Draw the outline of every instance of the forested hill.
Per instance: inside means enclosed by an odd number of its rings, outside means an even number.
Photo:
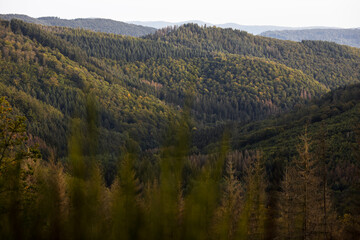
[[[280,39],[283,40],[301,41],[304,40],[317,40],[324,41],[333,42],[344,45],[360,48],[360,28],[356,29],[318,29],[296,30],[290,30],[272,31],[268,31],[261,33],[262,36]]]
[[[315,140],[319,137],[320,132],[324,131],[333,137],[328,142],[329,151],[334,153],[333,157],[335,162],[347,159],[352,155],[352,148],[355,141],[355,132],[360,131],[360,84],[355,84],[342,87],[325,94],[320,98],[312,101],[305,105],[290,112],[264,120],[250,123],[239,127],[237,137],[233,142],[238,148],[255,149],[261,146],[266,153],[274,157],[284,154],[295,154],[297,150],[295,147],[299,139],[297,138],[306,128],[309,133],[309,136]]]
[[[102,154],[109,152],[116,154],[123,143],[130,137],[134,138],[143,143],[142,148],[153,148],[159,145],[162,134],[161,129],[165,130],[169,123],[169,119],[174,118],[174,110],[151,94],[151,91],[145,92],[149,87],[120,73],[114,73],[99,60],[86,58],[86,54],[60,40],[45,34],[42,39],[32,39],[20,33],[12,33],[8,22],[1,22],[0,92],[2,96],[6,96],[15,108],[29,120],[29,131],[35,138],[39,139],[49,147],[53,149],[58,156],[65,156],[67,151],[67,140],[69,135],[70,119],[75,117],[81,122],[86,114],[85,108],[88,95],[95,95],[98,109],[99,133],[100,138],[99,147]],[[52,39],[54,45],[47,46]]]
[[[0,14],[0,18],[7,20],[16,19],[22,20],[26,22],[40,24],[50,26],[61,26],[66,27],[86,29],[98,32],[102,32],[109,33],[125,35],[137,37],[142,36],[153,33],[157,30],[155,28],[147,27],[108,19],[94,18],[82,18],[69,20],[56,17],[49,17],[33,18],[25,15],[13,14]]]
[[[102,150],[113,151],[116,147],[116,141],[120,142],[127,138],[134,138],[141,142],[140,146],[143,150],[157,147],[161,142],[161,133],[156,133],[157,129],[164,129],[170,116],[175,116],[178,109],[183,107],[186,99],[192,96],[192,114],[197,131],[193,134],[197,137],[208,133],[214,126],[237,122],[242,124],[291,110],[296,107],[322,95],[332,88],[359,81],[360,54],[358,49],[310,41],[301,43],[289,42],[254,36],[243,32],[228,29],[204,28],[191,24],[175,29],[162,30],[145,38],[138,38],[59,27],[42,26],[30,24],[17,20],[2,23],[2,63],[1,82],[3,86],[3,93],[11,99],[11,104],[19,96],[27,96],[19,108],[30,119],[36,119],[31,123],[42,122],[50,128],[62,131],[62,143],[53,139],[52,132],[34,125],[30,127],[34,134],[57,146],[60,154],[65,154],[64,144],[68,130],[66,122],[75,112],[76,106],[84,102],[83,86],[92,86],[101,107],[100,116],[101,133],[110,136],[104,139],[118,139],[112,144],[101,142]],[[46,119],[40,119],[42,115],[32,116],[33,103],[28,103],[30,99],[49,106],[63,114],[60,119],[46,123]],[[207,144],[199,143],[196,147],[200,150]],[[56,121],[59,126],[52,126]]]
[[[289,159],[296,155],[298,151],[297,147],[301,141],[299,137],[306,132],[308,132],[310,151],[320,152],[319,146],[323,146],[323,150],[327,160],[328,173],[329,183],[334,192],[334,197],[336,206],[339,211],[345,212],[358,206],[358,200],[354,202],[354,199],[360,199],[360,192],[354,189],[358,187],[360,147],[360,84],[355,85],[351,85],[337,89],[326,94],[321,98],[309,104],[291,112],[277,117],[240,126],[234,136],[233,143],[237,149],[244,149],[251,150],[261,148],[269,162],[281,159]]]
[[[126,37],[103,34],[100,42],[95,34],[90,32],[82,31],[80,35],[78,31],[67,29],[59,29],[49,28],[48,30],[86,51],[91,56],[102,58],[109,58],[118,61],[142,61],[152,58],[159,58],[170,57],[174,58],[195,57],[205,57],[222,54],[234,54],[238,55],[265,58],[285,65],[291,68],[300,70],[304,73],[313,78],[327,87],[333,89],[344,85],[358,82],[360,78],[360,72],[356,69],[360,69],[360,50],[358,49],[340,45],[333,43],[314,41],[304,41],[300,43],[287,41],[283,41],[254,35],[237,30],[227,29],[223,29],[215,27],[203,27],[193,24],[187,24],[177,28],[167,28],[159,30],[154,34],[146,36],[142,39],[126,38]]]
[[[343,46],[334,43],[315,41],[303,41],[299,43],[289,41],[285,41],[264,37],[252,35],[242,31],[229,29],[224,29],[213,27],[202,27],[192,24],[188,24],[177,28],[169,28],[158,30],[155,34],[145,37],[149,39],[165,41],[180,46],[186,46],[190,48],[214,52],[221,52],[266,58],[282,63],[292,68],[300,70],[313,77],[318,81],[326,85],[331,88],[335,88],[346,84],[359,82],[360,76],[360,61],[360,49]]]
[[[1,19],[11,21],[9,20],[16,19],[21,20],[28,23],[40,24],[44,25],[48,25],[47,23],[43,21],[36,18],[31,17],[26,15],[20,14],[0,14],[0,17]]]
[[[247,122],[256,119],[262,119],[268,116],[292,109],[295,105],[305,103],[315,96],[323,94],[327,91],[327,87],[301,71],[292,69],[282,64],[260,58],[231,55],[198,54],[202,51],[193,51],[185,46],[181,48],[168,43],[113,35],[109,35],[79,30],[65,30],[61,28],[47,28],[14,20],[10,23],[2,22],[2,56],[0,80],[3,85],[2,93],[10,98],[10,103],[19,102],[15,106],[21,110],[33,125],[29,128],[35,136],[39,136],[48,143],[54,144],[61,155],[66,152],[64,144],[68,130],[66,121],[76,114],[84,115],[84,111],[75,107],[84,104],[84,88],[93,90],[99,100],[101,133],[109,136],[102,139],[102,150],[113,151],[119,143],[128,137],[137,139],[143,149],[156,148],[161,142],[161,132],[171,116],[175,116],[178,108],[182,108],[188,95],[193,99],[192,112],[195,121],[194,125],[200,130],[205,127],[232,121]],[[42,110],[34,110],[35,102],[59,111],[58,119],[49,122],[42,114],[31,114]],[[129,56],[145,56],[147,60],[130,61],[122,57],[123,50],[130,50]],[[107,59],[100,57],[112,51],[115,59]],[[148,56],[150,47],[154,53],[160,53],[155,59]],[[60,138],[55,139],[53,133],[61,130]],[[47,128],[39,128],[38,123],[49,124]],[[89,48],[82,47],[93,42],[98,43]],[[106,139],[112,139],[112,143],[106,143]],[[15,100],[21,96],[26,98],[21,100]],[[96,56],[101,58],[92,57],[87,54]],[[112,42],[119,45],[112,46]]]
[[[199,133],[205,128],[234,121],[244,123],[288,111],[299,105],[303,104],[326,93],[329,89],[360,81],[359,73],[360,57],[358,49],[338,45],[307,41],[302,43],[290,42],[255,36],[243,32],[226,29],[200,27],[192,24],[185,25],[177,29],[164,29],[145,38],[138,38],[59,27],[40,26],[14,20],[10,22],[3,22],[3,55],[5,70],[13,66],[12,75],[3,71],[2,82],[25,92],[38,99],[42,96],[56,96],[44,90],[46,81],[39,81],[41,74],[28,70],[28,66],[44,69],[57,74],[53,76],[62,76],[65,81],[57,83],[56,88],[61,87],[68,90],[67,81],[76,81],[75,87],[79,90],[90,81],[79,72],[72,73],[60,66],[66,66],[59,54],[72,61],[68,65],[93,73],[112,86],[120,86],[123,90],[112,87],[115,96],[125,103],[122,92],[126,91],[135,93],[133,100],[141,106],[144,100],[156,105],[164,103],[170,115],[174,115],[178,107],[182,108],[188,95],[193,96],[192,115]],[[158,146],[161,140],[149,137],[148,130],[138,127],[140,116],[136,117],[137,107],[117,109],[122,105],[115,107],[104,107],[102,118],[104,128],[117,131],[125,128],[116,126],[123,126],[123,120],[136,127],[130,137],[143,140],[141,146],[145,149]],[[40,46],[55,52],[50,54],[56,56],[50,61],[41,54],[35,56],[23,46],[26,41],[35,48]],[[22,84],[16,84],[15,79],[22,79],[25,72],[32,78],[32,89]],[[30,57],[31,61],[18,64],[16,54],[23,54]],[[72,99],[68,99],[68,94],[60,94],[61,101],[68,102],[65,106],[75,106]],[[101,102],[109,98],[101,93],[104,88],[96,89],[100,91],[97,96]],[[162,118],[161,111],[151,111],[155,118]],[[156,129],[160,126],[150,121],[149,129]],[[54,106],[54,100],[46,99],[48,103],[57,108],[64,105]],[[70,117],[69,111],[64,108],[60,111]],[[89,85],[103,84],[102,81],[95,81]],[[120,110],[122,118],[116,117]],[[108,109],[114,109],[111,114]]]

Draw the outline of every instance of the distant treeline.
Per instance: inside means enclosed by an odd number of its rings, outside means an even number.
[[[0,18],[9,21],[13,19],[21,20],[25,22],[39,24],[47,26],[57,26],[64,27],[85,29],[90,30],[97,32],[102,32],[116,34],[138,37],[150,34],[155,32],[157,30],[155,28],[142,26],[140,25],[130,24],[123,22],[113,20],[109,19],[93,18],[83,18],[73,19],[69,20],[56,17],[49,17],[33,18],[25,15],[17,14],[0,14]]]
[[[269,31],[261,33],[262,36],[275,38],[285,40],[299,41],[308,40],[312,40],[332,42],[339,44],[360,48],[360,28],[355,29],[318,29],[296,30]]]

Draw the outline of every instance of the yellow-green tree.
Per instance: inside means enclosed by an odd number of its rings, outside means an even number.
[[[3,96],[0,100],[0,207],[0,220],[1,224],[0,229],[0,238],[7,239],[22,239],[26,232],[24,227],[25,215],[24,209],[27,204],[31,204],[31,194],[32,190],[29,181],[29,177],[32,173],[33,159],[37,157],[37,152],[28,147],[26,142],[28,137],[26,131],[25,117],[15,116],[12,108]],[[23,229],[21,232],[19,229]]]
[[[260,152],[256,152],[254,156],[251,157],[250,164],[246,166],[244,183],[245,185],[244,204],[240,218],[238,226],[238,230],[237,237],[240,239],[263,239],[265,231],[266,209],[267,196],[265,191],[266,187],[265,177],[265,173]]]
[[[242,186],[240,182],[235,174],[234,159],[229,157],[226,162],[226,166],[223,187],[222,195],[220,205],[216,210],[215,214],[214,227],[214,231],[215,235],[214,239],[235,239],[239,217],[241,213],[243,196],[243,191]]]

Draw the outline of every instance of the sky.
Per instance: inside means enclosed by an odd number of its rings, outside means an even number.
[[[349,28],[360,27],[360,0],[242,0],[198,0],[100,0],[0,0],[0,14],[16,13],[28,15],[32,17],[53,16],[67,19],[82,18],[106,18],[121,21],[163,21],[176,22],[190,20],[200,20],[215,24],[230,23],[237,23],[243,25],[271,25],[296,27],[319,26]]]

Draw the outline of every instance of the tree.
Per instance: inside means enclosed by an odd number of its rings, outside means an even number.
[[[119,171],[118,177],[113,184],[111,189],[112,195],[111,209],[112,217],[112,235],[112,239],[139,239],[139,229],[141,225],[139,221],[140,217],[140,209],[139,198],[138,193],[140,189],[138,180],[137,180],[135,172],[133,168],[134,157],[133,154],[127,153],[122,160]]]
[[[315,156],[317,164],[317,175],[320,181],[318,186],[319,188],[318,192],[322,195],[320,204],[322,211],[321,216],[322,214],[321,225],[321,234],[324,240],[333,238],[333,237],[336,220],[336,216],[335,212],[332,207],[330,196],[330,192],[328,188],[328,175],[327,156],[328,146],[326,140],[327,139],[326,126],[322,124],[319,134],[317,138],[317,147],[315,150]]]
[[[296,193],[298,192],[297,187],[297,173],[294,167],[286,167],[284,175],[283,180],[281,184],[281,191],[279,194],[279,198],[278,207],[280,215],[277,221],[277,235],[282,239],[290,239],[299,238],[299,233],[302,227],[301,222],[303,222],[299,218],[301,210],[298,206],[299,197]]]
[[[333,224],[335,220],[334,213],[332,210],[329,192],[323,178],[324,165],[319,160],[324,157],[320,152],[318,157],[310,151],[311,145],[306,129],[304,135],[300,136],[300,144],[297,146],[298,156],[291,165],[286,168],[282,184],[279,203],[280,216],[278,220],[279,224],[279,235],[285,239],[297,238],[304,239],[315,239],[320,238],[327,239],[331,237],[329,226]],[[324,146],[319,147],[324,150]]]
[[[18,116],[13,116],[13,110],[3,96],[0,100],[0,167],[1,165],[0,171],[4,171],[13,164],[25,158],[27,154],[23,147],[25,142],[27,139],[25,122],[26,118]]]
[[[25,121],[26,117],[14,116],[13,109],[3,96],[0,99],[0,207],[0,219],[1,223],[0,232],[0,237],[6,239],[20,239],[23,237],[24,231],[19,231],[22,227],[24,217],[22,210],[25,204],[32,202],[27,199],[31,190],[28,179],[32,172],[32,168],[31,168],[34,158],[38,157],[38,152],[26,145],[27,137]]]
[[[254,156],[251,157],[250,165],[246,166],[245,173],[244,181],[245,185],[245,195],[244,206],[239,220],[237,237],[241,239],[264,239],[266,214],[266,204],[267,198],[265,190],[266,188],[265,178],[265,174],[262,161],[261,152],[256,151]]]
[[[219,239],[234,239],[236,235],[237,226],[242,207],[242,187],[240,182],[235,174],[235,169],[234,165],[233,158],[227,158],[226,165],[223,190],[221,201],[219,206],[215,213],[215,221],[214,225],[216,238]]]

